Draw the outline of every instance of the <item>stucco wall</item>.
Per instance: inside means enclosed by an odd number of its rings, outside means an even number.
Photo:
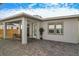
[[[45,31],[44,30],[43,38],[46,40],[51,40],[65,42],[74,43],[78,43],[78,20],[76,19],[64,19],[66,20],[62,19],[64,20],[60,20],[50,21],[46,21],[41,24],[44,24],[43,27]],[[50,23],[51,22],[63,22],[64,26],[64,31],[63,35],[60,35],[48,34],[48,23]]]
[[[78,43],[79,41],[79,18],[78,20]]]

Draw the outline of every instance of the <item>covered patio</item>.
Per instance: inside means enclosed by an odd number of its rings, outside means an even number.
[[[5,41],[5,39],[16,40],[21,40],[22,44],[27,44],[27,38],[33,38],[40,39],[39,32],[40,24],[41,22],[39,18],[29,15],[28,15],[24,13],[20,13],[20,14],[12,16],[13,17],[9,17],[1,20],[0,23],[0,38],[4,39]]]

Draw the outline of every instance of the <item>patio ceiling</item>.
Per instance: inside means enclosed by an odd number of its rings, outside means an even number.
[[[6,24],[11,25],[22,23],[20,22],[22,21],[12,21],[14,22],[9,22]]]

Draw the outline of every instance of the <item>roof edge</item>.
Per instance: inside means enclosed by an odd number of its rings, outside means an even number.
[[[12,18],[23,17],[21,16],[33,18],[41,21],[41,18],[35,17],[31,15],[27,14],[23,12],[17,14],[7,17],[6,17],[2,19],[0,19],[0,21],[12,19]]]
[[[66,19],[71,18],[75,18],[79,17],[79,14],[75,14],[77,15],[71,15],[63,16],[53,17],[43,18],[43,20],[54,20],[57,19],[55,20],[60,19]]]

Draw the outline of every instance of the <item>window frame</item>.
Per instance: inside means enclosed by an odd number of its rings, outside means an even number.
[[[48,23],[48,34],[56,34],[54,33],[50,33],[49,30],[49,25],[54,25],[55,27],[55,23]],[[55,33],[55,28],[54,31]]]
[[[53,23],[48,23],[48,34],[59,35],[63,35],[64,33],[64,26],[63,22],[51,22]],[[62,25],[62,27],[63,33],[62,31],[59,33],[57,33],[56,29],[56,25],[60,25],[58,24]],[[54,31],[54,33],[50,33],[49,30],[49,25],[54,25],[55,26]]]

